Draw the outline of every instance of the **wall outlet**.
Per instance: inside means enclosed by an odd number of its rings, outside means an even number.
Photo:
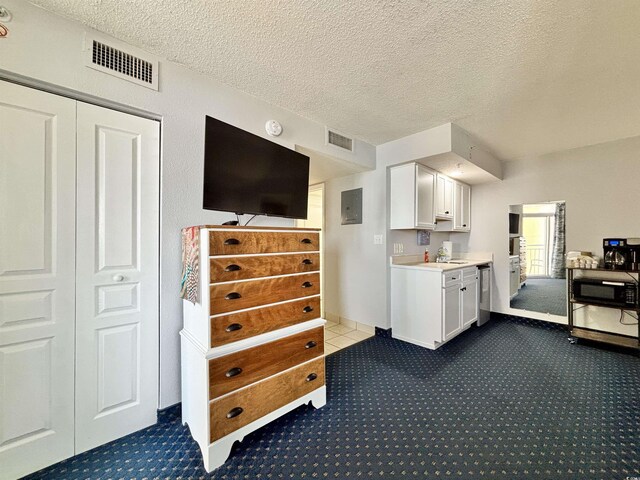
[[[399,254],[403,253],[404,249],[404,245],[401,243],[394,243],[394,254]]]
[[[382,245],[383,243],[383,235],[375,235],[372,237],[374,237],[373,241],[374,245]]]

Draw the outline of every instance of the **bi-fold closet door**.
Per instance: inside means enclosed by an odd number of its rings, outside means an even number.
[[[18,477],[152,424],[156,421],[158,382],[159,123],[6,82],[0,82],[0,453],[1,477]]]

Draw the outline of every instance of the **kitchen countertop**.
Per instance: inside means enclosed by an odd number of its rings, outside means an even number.
[[[490,259],[462,259],[460,260],[452,259],[453,262],[459,261],[464,263],[441,263],[431,262],[427,263],[421,262],[397,263],[392,263],[391,266],[395,268],[414,269],[432,271],[438,271],[442,272],[488,264],[493,261]]]
[[[458,253],[454,252],[455,257],[450,261],[455,262],[465,262],[463,263],[438,263],[434,262],[424,263],[423,259],[423,255],[410,254],[400,255],[394,255],[390,257],[390,265],[395,268],[414,269],[430,271],[438,271],[443,272],[493,263],[493,253],[489,252],[468,252]]]

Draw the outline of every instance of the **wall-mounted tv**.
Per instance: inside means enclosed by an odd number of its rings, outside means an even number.
[[[309,171],[309,157],[206,115],[205,138],[203,208],[242,214],[266,215],[299,219],[307,218]]]
[[[520,215],[516,213],[509,213],[509,234],[512,235],[519,235],[520,233]]]

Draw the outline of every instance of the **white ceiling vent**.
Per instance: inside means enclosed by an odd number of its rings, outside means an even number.
[[[158,63],[156,59],[146,58],[138,52],[134,52],[130,46],[125,49],[120,47],[116,48],[113,41],[108,41],[109,44],[101,39],[87,36],[86,41],[86,59],[85,63],[87,67],[103,72],[154,90],[158,90]]]
[[[326,136],[325,143],[329,145],[333,145],[338,148],[352,152],[354,151],[354,140],[351,138],[346,136],[326,127]]]

